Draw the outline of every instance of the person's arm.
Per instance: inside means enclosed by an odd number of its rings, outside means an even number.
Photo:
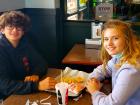
[[[56,83],[55,79],[50,77],[46,77],[46,78],[40,81],[36,82],[28,81],[18,80],[16,76],[16,72],[12,69],[8,68],[11,66],[9,66],[9,62],[3,59],[2,60],[3,56],[0,55],[1,60],[0,61],[0,67],[1,65],[0,70],[0,93],[4,95],[4,96],[8,96],[12,94],[26,94],[30,93],[44,90],[52,88],[54,88],[54,87]]]
[[[19,80],[19,76],[17,71],[13,69],[15,68],[14,67],[13,64],[9,58],[9,54],[8,56],[7,52],[5,52],[5,49],[1,47],[0,54],[0,93],[6,96],[8,96],[12,94],[23,94],[30,93],[38,91],[38,82],[25,82],[21,80]],[[23,75],[24,77],[24,74]]]
[[[7,71],[7,68],[0,63],[0,67],[1,65],[0,70],[0,93],[6,96],[8,96],[12,94],[25,94],[34,92],[38,91],[38,82],[27,82],[21,81],[14,79],[13,79],[11,75],[13,75],[12,70],[11,72]],[[7,74],[10,73],[12,74]]]
[[[114,83],[115,84],[113,88],[112,93],[108,94],[110,95],[105,95],[105,94],[99,91],[94,92],[92,95],[93,105],[125,105],[134,94],[136,94],[136,91],[139,89],[140,85],[140,72],[134,68],[132,67],[124,67],[126,68],[121,68],[121,70],[118,70],[118,71],[113,79]]]
[[[104,77],[111,77],[112,73],[112,71],[111,67],[113,64],[112,60],[110,60],[106,67],[106,68],[105,72],[103,69],[103,65],[99,65],[98,67],[94,69],[92,73],[90,73],[88,78],[91,79],[91,78],[95,78],[101,81],[102,80],[106,78]]]

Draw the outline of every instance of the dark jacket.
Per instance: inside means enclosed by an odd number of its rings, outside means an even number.
[[[4,98],[12,94],[25,94],[34,92],[38,91],[38,82],[24,82],[25,77],[34,74],[39,75],[40,79],[44,74],[45,76],[47,69],[47,64],[45,61],[37,52],[29,43],[26,37],[24,36],[21,40],[19,44],[16,48],[13,47],[2,33],[0,33],[0,98]]]

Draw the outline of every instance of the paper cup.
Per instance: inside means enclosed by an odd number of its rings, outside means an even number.
[[[59,82],[61,83],[57,83],[55,86],[57,98],[58,105],[67,105],[68,103],[68,84],[64,82]]]

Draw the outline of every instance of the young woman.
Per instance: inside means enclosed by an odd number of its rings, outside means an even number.
[[[0,18],[0,98],[4,98],[12,94],[25,94],[38,91],[41,90],[49,89],[50,88],[54,88],[56,82],[53,78],[49,77],[47,77],[43,80],[40,81],[40,78],[46,74],[47,70],[47,64],[46,62],[37,52],[31,45],[28,41],[26,35],[24,35],[28,30],[30,26],[30,21],[29,17],[22,13],[18,11],[9,11],[11,12],[6,12],[1,15]]]
[[[89,75],[89,79],[87,82],[87,88],[91,95],[92,95],[93,105],[139,105],[140,103],[140,99],[139,101],[140,95],[140,42],[139,42],[131,29],[131,26],[128,24],[119,20],[110,20],[104,24],[102,32],[102,45],[101,56],[103,63],[103,64],[99,66]],[[113,92],[108,95],[106,95],[98,90],[100,90],[100,81],[104,79],[106,77],[112,77],[112,91]]]

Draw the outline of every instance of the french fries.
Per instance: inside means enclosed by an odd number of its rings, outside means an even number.
[[[64,82],[69,83],[67,84],[75,83],[79,83],[84,82],[84,78],[80,77],[65,77],[61,80]]]

